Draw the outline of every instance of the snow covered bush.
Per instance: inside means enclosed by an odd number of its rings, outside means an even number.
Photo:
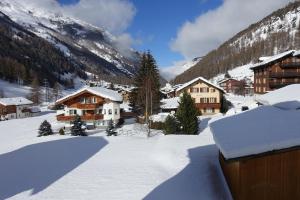
[[[164,132],[166,135],[169,134],[175,134],[177,132],[178,128],[178,123],[175,117],[171,115],[168,115],[165,121],[164,126]]]
[[[86,134],[84,129],[82,128],[83,122],[82,123],[81,119],[79,115],[76,115],[76,116],[73,122],[72,121],[73,126],[71,128],[71,135],[76,136],[87,136],[87,134]]]
[[[46,120],[44,120],[41,124],[39,128],[38,137],[42,136],[46,136],[54,134],[53,133],[51,126],[51,124]]]

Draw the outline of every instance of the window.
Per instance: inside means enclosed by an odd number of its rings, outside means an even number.
[[[118,109],[115,109],[115,115],[119,114],[118,113]]]
[[[69,111],[70,115],[76,115],[77,114],[77,110],[71,110]]]
[[[99,109],[98,112],[98,114],[102,114],[102,109]]]
[[[85,103],[85,99],[86,98],[82,97],[81,96],[80,101],[83,105]]]
[[[199,93],[199,88],[191,88],[190,91],[192,93]]]
[[[108,112],[109,115],[113,114],[112,113],[112,109],[109,109]]]
[[[211,90],[212,94],[213,93],[216,91],[213,87]]]
[[[86,98],[86,100],[85,100],[87,104],[90,104],[91,102],[91,98]]]
[[[95,97],[93,97],[92,100],[93,103],[97,103],[97,98]]]
[[[206,111],[206,113],[214,113],[215,112],[214,108],[209,108],[205,109]]]
[[[207,87],[202,87],[204,88],[200,88],[200,93],[208,93],[209,92],[209,88]]]
[[[209,103],[209,98],[200,98],[200,103]]]
[[[209,98],[209,103],[217,103],[217,98]]]
[[[86,115],[86,110],[82,110],[82,115]]]

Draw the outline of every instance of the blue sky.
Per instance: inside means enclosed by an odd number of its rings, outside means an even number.
[[[224,42],[232,37],[237,33],[270,14],[274,11],[286,5],[293,0],[205,0],[59,0],[63,8],[69,7],[67,10],[70,15],[106,29],[115,35],[119,44],[126,47],[132,46],[136,49],[142,51],[150,50],[156,59],[161,71],[162,75],[170,79],[187,69],[186,61],[191,61],[194,57],[204,56],[210,51],[216,48]],[[52,2],[57,0],[47,0]],[[40,0],[34,0],[40,2]]]
[[[175,52],[170,49],[170,45],[172,38],[175,38],[178,30],[187,20],[191,21],[201,14],[206,12],[211,9],[214,9],[221,4],[221,0],[191,0],[185,1],[163,0],[130,0],[136,8],[136,14],[133,20],[127,30],[132,36],[142,42],[138,42],[134,46],[135,49],[143,51],[150,50],[154,55],[159,66],[162,67],[171,66],[175,60],[183,60],[183,56],[179,53]],[[58,0],[63,4],[72,4],[77,2],[79,0]]]

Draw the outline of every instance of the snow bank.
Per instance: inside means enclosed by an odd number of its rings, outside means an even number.
[[[284,110],[271,106],[262,106],[255,109],[236,115],[219,120],[210,124],[214,139],[217,145],[226,159],[234,158],[257,154],[277,150],[283,149],[300,145],[299,123],[300,115],[300,110]]]
[[[264,105],[273,105],[280,108],[285,109],[296,109],[300,108],[300,84],[293,84],[270,92],[266,94],[257,97],[256,100],[260,103]]]

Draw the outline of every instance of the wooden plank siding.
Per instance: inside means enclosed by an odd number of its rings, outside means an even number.
[[[251,200],[255,199],[264,200],[269,200],[300,199],[300,150],[298,149],[294,150],[268,154],[256,157],[254,156],[248,159],[244,159],[232,161],[226,161],[222,155],[220,154],[219,158],[222,169],[228,185],[231,191],[233,198],[237,200]]]
[[[300,83],[300,58],[291,56],[287,57],[286,57],[274,62],[270,63],[270,64],[253,69],[254,73],[254,92],[258,94],[263,94],[269,91],[283,87],[292,84]]]
[[[16,106],[14,105],[5,106],[1,104],[0,105],[0,115],[4,115],[9,114],[16,113]]]
[[[78,95],[76,96],[68,99],[63,102],[61,102],[65,105],[70,108],[87,109],[91,109],[93,110],[97,108],[104,103],[105,99],[102,98],[98,96],[91,94],[87,92],[85,92]],[[96,103],[81,103],[81,98],[88,98],[93,99],[91,98],[96,98]]]

